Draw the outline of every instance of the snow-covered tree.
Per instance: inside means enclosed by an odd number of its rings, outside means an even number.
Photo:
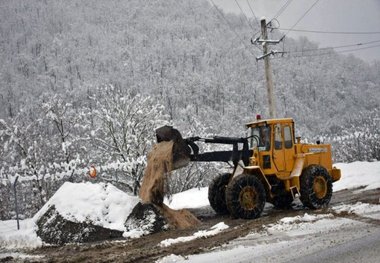
[[[348,121],[344,128],[339,130],[335,136],[332,136],[331,140],[335,149],[335,153],[337,161],[349,162],[358,161],[367,161],[380,160],[380,113],[378,109],[374,109],[369,113],[363,114],[359,114]]]
[[[45,142],[49,148],[50,156],[49,160],[52,171],[55,176],[59,175],[59,179],[64,177],[73,182],[75,176],[79,177],[83,176],[83,166],[88,154],[85,147],[87,142],[88,136],[85,135],[89,132],[89,127],[81,121],[84,113],[79,110],[74,108],[72,103],[67,103],[60,95],[55,95],[52,97],[45,97],[42,105],[42,109],[45,114],[45,124],[49,130],[50,136],[49,140]]]
[[[18,181],[33,181],[32,187],[33,197],[31,204],[35,209],[39,209],[46,200],[46,193],[43,187],[43,183],[45,175],[45,165],[44,161],[45,153],[43,149],[43,135],[40,133],[41,129],[41,119],[33,120],[29,118],[31,111],[20,112],[15,118],[7,120],[0,120],[1,124],[0,137],[3,142],[1,151],[2,155],[1,159],[2,163],[1,179],[7,181],[12,185],[18,177],[22,178]]]
[[[102,164],[111,164],[100,167],[110,176],[114,173],[121,173],[120,176],[116,175],[116,181],[123,184],[136,194],[137,193],[146,163],[146,156],[155,141],[155,129],[167,123],[167,118],[164,114],[163,107],[152,99],[152,98],[138,94],[132,94],[125,90],[116,88],[111,85],[106,85],[99,88],[97,93],[92,98],[95,103],[94,114],[97,128],[91,132],[96,144],[97,151],[101,153],[102,159]]]

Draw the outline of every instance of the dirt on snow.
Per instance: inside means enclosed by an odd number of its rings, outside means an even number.
[[[234,239],[244,236],[253,231],[259,232],[264,226],[275,222],[284,217],[293,217],[298,215],[302,215],[306,212],[310,214],[321,214],[334,213],[328,208],[314,211],[303,208],[298,200],[292,209],[284,210],[277,210],[273,208],[266,209],[260,218],[253,220],[233,219],[229,216],[224,216],[216,215],[209,206],[198,209],[192,209],[191,211],[200,221],[200,225],[195,225],[185,229],[170,229],[166,231],[149,235],[136,239],[125,240],[121,239],[83,244],[71,244],[63,246],[48,246],[29,251],[26,253],[43,256],[35,262],[147,262],[153,262],[158,259],[171,254],[182,255],[182,256],[204,252],[221,245],[225,244]],[[345,190],[334,193],[330,206],[341,204],[352,204],[359,202],[378,204],[380,193],[380,189],[361,192],[357,192],[353,190]],[[188,236],[200,230],[208,229],[219,222],[223,222],[229,226],[229,228],[216,235],[187,242],[177,243],[167,247],[160,247],[160,242],[166,239]],[[356,215],[342,213],[334,216],[345,217],[355,220],[369,220]],[[376,224],[380,226],[380,220],[372,219],[371,224]],[[29,263],[34,261],[28,258]]]

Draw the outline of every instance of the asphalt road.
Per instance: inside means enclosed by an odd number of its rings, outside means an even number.
[[[253,231],[250,235],[240,237],[231,241],[223,246],[202,254],[188,256],[187,260],[182,262],[210,262],[227,263],[231,262],[238,263],[260,262],[277,263],[345,263],[350,262],[371,263],[380,262],[380,221],[376,212],[370,212],[366,214],[336,213],[331,209],[317,212],[300,210],[298,216],[302,216],[306,213],[313,216],[321,216],[315,221],[301,221],[288,224],[281,224],[270,222],[265,223],[266,227],[257,232]],[[332,203],[331,207],[344,203],[349,206],[359,202],[379,204],[379,190],[359,194],[349,193],[349,191],[344,191],[337,194]],[[294,212],[282,216],[294,217]]]
[[[348,242],[324,249],[310,255],[290,261],[288,262],[297,263],[318,263],[322,262],[327,263],[340,263],[344,262],[357,263],[376,263],[380,262],[380,226],[377,231],[374,232],[367,236],[362,237]]]

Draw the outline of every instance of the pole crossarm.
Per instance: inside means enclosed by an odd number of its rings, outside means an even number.
[[[256,57],[256,61],[258,61],[267,57],[268,56],[278,54],[284,54],[288,52],[279,51],[275,50],[271,50],[271,51],[267,53],[262,55],[263,56]]]
[[[261,39],[259,37],[251,41],[252,44],[261,44],[261,45],[265,44],[274,45],[279,44],[282,40],[283,39],[277,40],[273,40],[267,39],[269,40]]]

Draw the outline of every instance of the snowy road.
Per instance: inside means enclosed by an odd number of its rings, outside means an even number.
[[[267,226],[265,230],[258,233],[253,233],[241,238],[235,240],[226,245],[211,252],[199,255],[192,255],[187,258],[183,258],[178,261],[183,262],[208,262],[212,259],[213,262],[298,262],[379,262],[380,256],[380,220],[358,217],[353,219],[337,217],[331,214],[324,215],[312,216],[308,215],[294,220],[289,219],[289,221],[283,220],[276,224]],[[368,222],[361,222],[361,218]],[[306,222],[302,221],[306,218]]]
[[[339,245],[323,250],[317,252],[308,256],[306,261],[310,263],[325,262],[338,263],[343,262],[360,263],[364,262],[369,263],[378,263],[380,259],[380,229],[371,234],[367,236]],[[298,258],[290,262],[294,263],[300,263],[305,262],[305,258]]]

